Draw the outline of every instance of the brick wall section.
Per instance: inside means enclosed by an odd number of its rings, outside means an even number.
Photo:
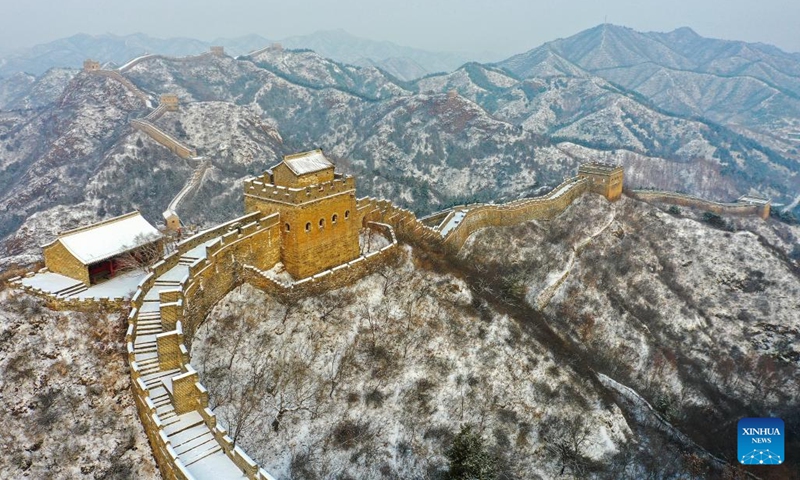
[[[757,216],[763,219],[767,219],[770,214],[770,204],[762,205],[755,205],[744,203],[724,203],[711,201],[688,195],[671,192],[639,190],[636,190],[631,193],[633,197],[646,202],[655,202],[681,206],[700,209],[722,215],[745,216]]]
[[[145,133],[158,143],[164,146],[174,153],[182,158],[192,158],[197,156],[197,152],[193,149],[186,146],[158,128],[154,125],[144,120],[132,120],[131,125],[135,128]]]
[[[281,223],[280,258],[288,272],[295,278],[306,278],[332,267],[354,260],[359,254],[358,234],[361,226],[356,217],[355,180],[349,177],[301,188],[293,189],[252,180],[245,183],[245,211],[250,212],[256,211],[266,214],[279,213]],[[282,164],[275,168],[276,183],[281,169],[290,170]],[[334,170],[330,169],[331,177]]]
[[[183,372],[172,378],[171,400],[178,413],[197,410],[204,419],[227,456],[252,479],[267,480],[271,478],[228,438],[226,432],[217,426],[214,414],[207,408],[208,394],[189,363],[189,357],[183,342],[183,326],[194,329],[208,309],[242,281],[244,264],[250,263],[263,269],[272,267],[280,258],[280,229],[278,215],[262,217],[257,211],[203,232],[180,243],[175,251],[153,266],[153,272],[144,279],[131,300],[131,309],[126,339],[137,407],[157,461],[165,478],[187,479],[191,477],[165,435],[156,410],[141,379],[133,348],[139,309],[145,296],[158,277],[176,265],[183,253],[216,237],[216,242],[207,247],[207,258],[190,266],[190,271],[179,289],[162,291],[159,298],[175,305],[184,305],[183,311],[175,322],[175,330],[157,336],[157,347],[162,371],[176,366]]]
[[[149,97],[129,80],[116,71],[104,70],[97,70],[90,72],[93,74],[113,79],[121,83],[130,91],[141,100],[145,103],[149,102]]]
[[[508,226],[538,219],[549,219],[553,218],[562,212],[577,198],[588,191],[589,184],[586,180],[574,178],[563,183],[546,196],[530,199],[520,200],[501,205],[492,205],[468,206],[469,209],[460,224],[445,237],[444,241],[445,247],[457,250],[461,248],[468,238],[477,230],[488,227]],[[558,192],[562,187],[569,188],[556,197],[551,197],[552,193]]]
[[[466,209],[467,213],[459,225],[443,238],[437,230],[424,224],[410,211],[394,206],[391,202],[366,198],[358,199],[358,212],[363,221],[380,221],[393,226],[399,237],[418,243],[458,250],[474,232],[482,228],[493,226],[508,226],[536,219],[547,219],[552,218],[562,212],[578,197],[589,190],[589,181],[575,177],[567,180],[547,195],[531,199],[523,199],[501,205],[479,204],[460,207],[454,207],[453,211],[461,208]],[[553,196],[560,191],[560,195]]]
[[[75,257],[60,241],[57,240],[43,247],[43,254],[46,267],[52,272],[60,274],[83,282],[85,286],[90,286],[90,279],[88,267]]]
[[[622,167],[613,165],[598,163],[590,163],[579,166],[578,178],[586,178],[589,182],[589,191],[605,196],[609,201],[614,201],[620,198],[623,190],[624,172]]]

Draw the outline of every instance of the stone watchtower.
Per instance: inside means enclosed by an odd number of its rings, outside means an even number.
[[[160,97],[160,104],[164,106],[168,111],[177,111],[179,108],[179,100],[177,95],[173,94],[161,94]]]
[[[296,279],[301,279],[355,259],[360,254],[359,241],[360,226],[356,216],[355,179],[351,176],[335,173],[334,165],[326,158],[320,149],[284,157],[283,161],[262,176],[245,181],[245,212],[259,211],[265,214],[279,212],[282,232],[281,259],[287,271]]]
[[[619,199],[622,193],[623,181],[623,168],[619,166],[597,162],[585,164],[579,166],[578,177],[589,179],[589,191],[600,194],[604,196],[611,201]]]
[[[222,46],[211,46],[210,48],[210,52],[211,54],[216,56],[221,57],[225,56],[224,47]]]
[[[83,63],[83,70],[86,72],[91,72],[95,71],[100,70],[100,63],[97,61],[89,59],[86,59]]]

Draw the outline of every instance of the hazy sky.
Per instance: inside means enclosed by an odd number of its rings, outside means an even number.
[[[204,40],[255,33],[271,39],[311,33],[318,30],[342,28],[355,35],[430,50],[475,52],[486,51],[507,55],[528,50],[546,41],[568,36],[601,23],[607,18],[608,22],[644,31],[667,31],[682,26],[690,26],[703,36],[770,43],[792,52],[800,52],[800,0],[569,0],[555,1],[529,0],[411,0],[386,2],[361,0],[288,0],[281,2],[266,0],[125,0],[90,1],[86,0],[0,0],[0,50],[7,50],[45,42],[77,33],[99,34],[103,33],[126,34],[140,32],[159,37],[186,36]]]

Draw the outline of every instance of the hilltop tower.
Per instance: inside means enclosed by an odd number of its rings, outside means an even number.
[[[296,279],[304,278],[355,259],[360,254],[359,241],[360,225],[356,217],[355,179],[351,176],[335,173],[335,167],[324,155],[320,149],[283,157],[283,161],[261,176],[245,181],[245,212],[259,211],[265,214],[279,213],[281,221],[281,259],[287,271]]]
[[[622,167],[614,165],[597,162],[580,165],[578,173],[579,178],[586,178],[590,181],[589,191],[600,194],[604,196],[611,201],[619,199],[622,192],[624,171]]]
[[[211,46],[210,48],[210,52],[211,54],[216,56],[221,57],[225,56],[224,47],[222,46]]]
[[[179,108],[179,100],[177,94],[161,94],[160,97],[160,104],[164,106],[168,111],[177,111]]]
[[[83,63],[83,68],[85,72],[91,72],[95,71],[100,70],[100,63],[97,61],[90,59],[86,59]]]

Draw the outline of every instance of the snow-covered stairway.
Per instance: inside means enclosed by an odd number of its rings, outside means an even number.
[[[161,368],[165,365],[175,365],[159,357],[159,336],[177,335],[179,331],[165,331],[162,315],[163,308],[162,299],[180,293],[189,279],[190,269],[206,260],[206,247],[219,240],[214,238],[185,251],[172,261],[173,266],[156,277],[144,280],[141,286],[150,285],[140,289],[134,299],[134,307],[130,316],[129,341],[128,348],[137,391],[145,395],[145,408],[153,423],[145,422],[158,429],[158,438],[164,445],[162,451],[173,460],[177,477],[201,480],[247,479],[272,480],[270,476],[260,469],[238,448],[232,448],[224,430],[216,426],[216,419],[209,409],[192,410],[179,414],[176,410],[174,395],[175,383],[194,372],[189,364],[179,368]]]

